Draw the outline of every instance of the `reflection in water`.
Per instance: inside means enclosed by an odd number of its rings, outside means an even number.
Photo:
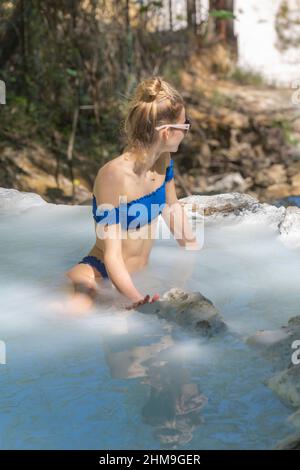
[[[143,422],[154,427],[154,435],[160,442],[172,448],[188,443],[193,437],[193,433],[199,424],[203,423],[203,418],[200,413],[201,408],[206,404],[207,398],[200,393],[199,386],[191,380],[190,373],[178,360],[167,355],[166,351],[170,351],[172,347],[176,344],[170,334],[172,327],[168,325],[162,328],[168,332],[157,342],[153,342],[153,335],[150,339],[151,343],[133,347],[132,335],[128,333],[115,335],[105,333],[102,342],[106,360],[110,370],[111,377],[116,379],[133,378],[143,378],[139,383],[149,385],[149,396],[141,411]],[[139,336],[145,341],[145,336]]]
[[[287,419],[291,412],[265,384],[270,375],[270,363],[244,341],[258,330],[278,329],[299,313],[300,258],[298,250],[288,250],[280,241],[276,224],[277,216],[254,213],[239,217],[232,216],[206,223],[204,248],[198,253],[181,250],[174,240],[156,240],[148,268],[132,276],[140,291],[164,293],[174,287],[200,292],[212,301],[222,315],[228,328],[228,334],[209,339],[191,338],[177,326],[167,329],[168,321],[155,315],[134,313],[130,321],[120,310],[119,299],[112,290],[103,286],[101,302],[89,315],[82,317],[56,315],[46,307],[54,300],[63,300],[64,293],[58,294],[63,284],[63,272],[83,255],[93,236],[88,208],[46,204],[32,208],[32,197],[23,193],[16,199],[7,195],[5,190],[5,210],[0,217],[2,251],[0,337],[7,344],[7,364],[0,366],[0,440],[2,448],[45,449],[157,448],[158,439],[167,446],[185,442],[180,448],[225,449],[270,449],[293,431]],[[199,409],[204,398],[198,389],[198,384],[210,401],[200,411],[206,422],[200,426]],[[116,331],[126,320],[128,329],[117,335]],[[99,345],[99,333],[103,336],[105,355]]]
[[[144,406],[142,412],[144,422],[151,425],[155,428],[155,436],[159,439],[162,444],[169,444],[174,447],[188,443],[193,437],[193,433],[198,425],[202,423],[203,419],[200,414],[201,407],[207,402],[207,398],[200,393],[198,385],[192,382],[188,371],[177,364],[167,363],[164,367],[153,366],[149,371],[149,375],[150,393],[148,402]]]

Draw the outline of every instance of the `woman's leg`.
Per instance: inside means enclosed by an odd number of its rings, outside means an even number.
[[[103,278],[99,272],[94,267],[84,263],[79,263],[64,274],[70,282],[71,296],[64,307],[65,313],[75,314],[75,315],[87,313],[94,305],[96,296],[99,289],[99,283]]]

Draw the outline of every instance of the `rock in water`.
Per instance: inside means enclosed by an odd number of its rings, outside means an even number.
[[[283,371],[276,374],[267,381],[268,386],[280,397],[282,401],[288,405],[296,408],[300,408],[300,369],[299,365],[291,365],[290,367]]]
[[[259,331],[247,338],[246,342],[250,345],[259,346],[264,356],[275,364],[279,370],[288,367],[291,363],[291,357],[293,352],[292,343],[296,340],[300,340],[300,316],[296,316],[291,318],[286,326],[282,326],[279,330],[263,330]]]
[[[268,380],[267,384],[279,397],[286,405],[293,407],[298,409],[293,414],[288,417],[288,422],[298,429],[297,434],[290,435],[285,439],[277,444],[275,450],[300,450],[300,435],[299,431],[300,423],[300,364],[293,364],[290,356],[289,361],[289,366],[277,373]],[[284,357],[289,349],[289,356],[293,350],[291,346],[295,339],[300,340],[300,316],[297,316],[290,319],[286,328],[290,334],[289,339],[286,339],[279,343],[280,349],[279,350]],[[283,350],[283,345],[286,348]]]
[[[275,344],[288,338],[290,333],[283,328],[279,330],[260,330],[258,331],[253,335],[247,338],[246,342],[249,344],[260,346],[267,346]]]
[[[290,318],[287,325],[278,330],[270,331],[260,331],[246,339],[248,343],[253,345],[262,347],[262,351],[265,358],[271,361],[279,370],[275,375],[265,382],[280,398],[285,404],[296,408],[300,408],[300,365],[294,365],[292,362],[292,355],[295,350],[292,347],[293,342],[300,339],[300,315]]]
[[[286,209],[285,215],[278,225],[278,229],[281,236],[281,239],[285,245],[291,248],[300,248],[300,208],[295,206],[288,206]]]
[[[163,297],[153,304],[145,304],[138,307],[137,310],[143,313],[154,313],[167,320],[174,322],[195,335],[209,337],[219,333],[225,331],[227,327],[218,311],[211,301],[205,297],[199,292],[186,292],[179,288],[172,288],[163,295]]]
[[[300,428],[300,407],[297,411],[288,417],[288,422],[294,426],[294,427],[299,428]]]
[[[279,442],[276,446],[274,450],[300,450],[300,435],[294,434]]]
[[[292,355],[295,350],[292,346],[295,340],[300,340],[300,316],[295,316],[290,319],[287,325],[278,330],[257,332],[256,334],[248,338],[248,343],[256,346],[259,345],[262,349],[264,356],[281,369],[265,382],[265,383],[286,405],[298,409],[287,419],[291,424],[298,428],[300,425],[300,364],[294,364],[292,361]],[[293,435],[282,441],[276,447],[276,449],[300,449],[300,435]]]

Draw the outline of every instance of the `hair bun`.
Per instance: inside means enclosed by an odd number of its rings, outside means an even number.
[[[154,78],[144,80],[141,84],[142,94],[141,99],[144,101],[151,101],[155,100],[157,96],[160,92],[162,89],[162,81],[160,77],[152,77]]]

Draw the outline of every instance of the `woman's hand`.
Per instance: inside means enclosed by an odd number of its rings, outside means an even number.
[[[138,301],[137,301],[132,304],[128,306],[125,306],[125,309],[129,310],[137,307],[146,303],[153,303],[159,299],[159,294],[154,294],[151,300],[150,301],[150,296],[148,293],[146,296]]]

